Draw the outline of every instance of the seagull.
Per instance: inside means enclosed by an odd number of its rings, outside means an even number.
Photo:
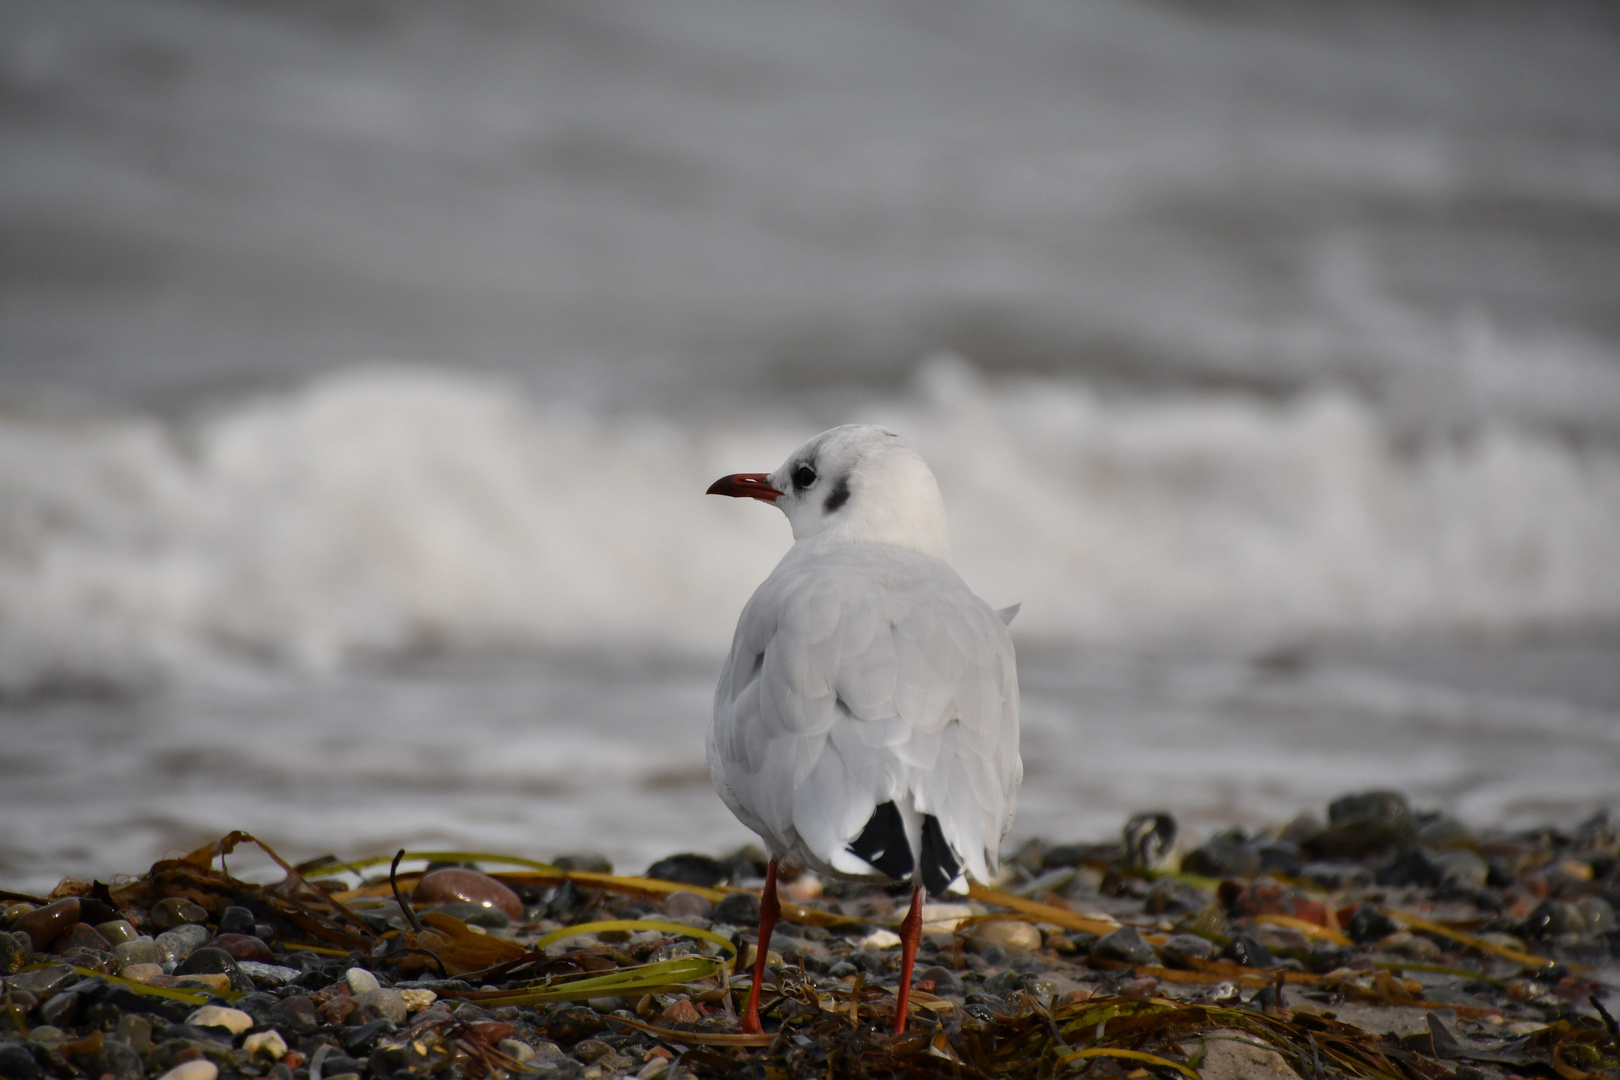
[[[716,792],[739,819],[762,838],[770,853],[744,1032],[761,1032],[758,1004],[769,940],[780,911],[775,884],[780,860],[839,878],[913,884],[910,910],[901,926],[902,962],[893,1031],[904,1032],[924,894],[966,893],[966,876],[985,882],[997,871],[999,846],[1013,819],[1021,772],[1015,651],[1006,627],[1018,606],[998,611],[973,594],[951,564],[944,506],[938,483],[922,457],[891,430],[871,425],[844,425],[819,434],[795,451],[774,473],[734,473],[715,482],[707,493],[768,501],[786,514],[796,542],[744,607],[717,687],[707,753]]]

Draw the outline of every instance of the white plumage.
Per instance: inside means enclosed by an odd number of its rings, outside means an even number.
[[[927,817],[934,817],[949,851],[946,881],[961,890],[958,868],[983,882],[996,872],[999,844],[1011,823],[1023,770],[1018,751],[1018,692],[1013,645],[1000,615],[972,593],[950,564],[942,497],[927,464],[897,436],[882,428],[850,424],[817,435],[770,475],[740,474],[720,480],[711,491],[771,500],[789,516],[796,543],[746,605],[717,689],[708,752],[713,781],[725,803],[779,856],[837,876],[895,878],[850,848],[885,802],[894,804],[911,858],[909,878],[937,893],[943,882],[927,880]]]

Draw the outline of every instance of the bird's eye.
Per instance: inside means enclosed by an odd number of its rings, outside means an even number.
[[[817,473],[808,465],[801,465],[794,472],[793,479],[796,486],[802,489],[810,487],[817,480]]]

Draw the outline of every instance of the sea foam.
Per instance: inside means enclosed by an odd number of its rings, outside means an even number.
[[[791,542],[785,522],[766,507],[701,494],[721,473],[770,469],[819,425],[784,411],[735,420],[594,414],[573,403],[540,401],[501,380],[436,369],[365,366],[177,422],[144,415],[63,420],[11,415],[0,426],[0,690],[22,694],[64,685],[125,687],[212,669],[259,665],[323,671],[374,654],[575,648],[719,654],[747,595]],[[1620,619],[1620,454],[1502,421],[1431,440],[1395,440],[1371,405],[1346,390],[1324,389],[1283,402],[1210,394],[1114,401],[1077,382],[1029,379],[989,383],[959,360],[926,364],[905,394],[866,403],[845,419],[888,423],[920,449],[936,470],[947,499],[959,570],[991,604],[1024,603],[1016,631],[1031,643],[1432,628],[1507,633],[1529,626]]]

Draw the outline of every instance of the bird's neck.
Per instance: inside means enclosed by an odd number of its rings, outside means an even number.
[[[935,498],[931,504],[919,501],[909,505],[866,505],[862,514],[830,522],[819,532],[799,540],[799,544],[818,548],[846,544],[882,544],[919,552],[949,563],[951,559],[951,550],[942,502]]]

